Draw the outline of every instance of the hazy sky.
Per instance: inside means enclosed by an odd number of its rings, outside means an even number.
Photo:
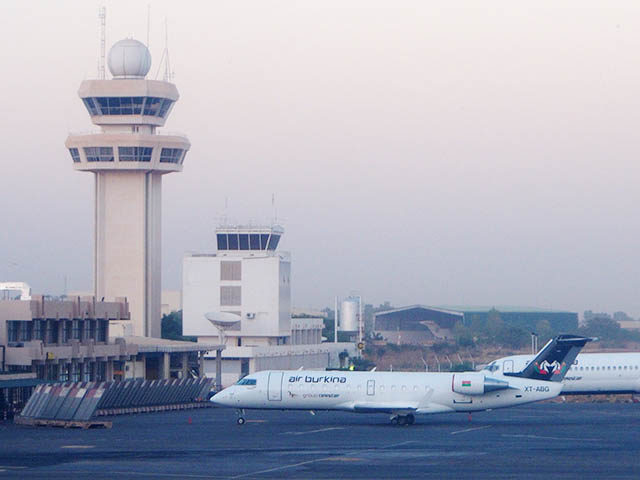
[[[622,310],[640,316],[639,180],[640,124],[640,6],[639,2],[344,1],[262,1],[248,2],[107,1],[107,46],[126,36],[147,40],[147,5],[151,4],[152,79],[164,48],[164,18],[168,17],[171,64],[181,96],[165,128],[186,133],[192,144],[183,172],[163,177],[163,287],[179,289],[184,251],[214,251],[213,232],[228,199],[228,215],[241,222],[272,219],[271,194],[286,230],[281,248],[293,252],[293,303],[300,307],[332,305],[333,296],[358,291],[367,303],[513,305],[604,311]],[[93,219],[91,174],[75,172],[64,142],[68,132],[95,129],[76,92],[82,80],[96,77],[99,46],[98,1],[6,1],[0,4],[2,171],[0,175],[3,227],[0,231],[0,280],[28,281],[37,293],[62,293],[66,275],[69,289],[91,288]]]

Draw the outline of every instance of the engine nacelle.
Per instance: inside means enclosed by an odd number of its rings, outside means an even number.
[[[464,373],[460,374],[454,374],[452,381],[452,390],[457,393],[469,395],[482,395],[488,392],[498,390],[509,388],[509,383],[506,381],[488,377],[481,373]]]

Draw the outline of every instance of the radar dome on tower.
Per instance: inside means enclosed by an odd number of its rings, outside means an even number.
[[[145,45],[139,41],[131,38],[117,41],[111,48],[108,55],[108,64],[111,74],[116,78],[144,78],[149,71],[151,66],[151,54]]]

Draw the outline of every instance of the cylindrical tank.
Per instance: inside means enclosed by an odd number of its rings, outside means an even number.
[[[339,330],[344,331],[353,332],[358,331],[358,325],[359,303],[357,298],[349,297],[342,301],[341,305],[339,321]]]

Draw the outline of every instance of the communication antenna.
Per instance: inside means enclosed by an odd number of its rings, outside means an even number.
[[[272,206],[274,218],[273,221],[274,224],[277,224],[278,222],[277,212],[276,203],[275,193],[272,193]]]
[[[168,22],[165,17],[165,46],[158,68],[156,75],[157,80],[159,73],[161,67],[164,61],[164,74],[163,79],[166,83],[172,81],[173,73],[171,70],[169,55],[168,44]]]
[[[106,40],[106,7],[102,5],[99,9],[99,14],[98,14],[100,26],[100,55],[98,69],[98,78],[102,80],[106,79],[105,70],[105,62]]]
[[[147,38],[146,43],[147,49],[149,49],[150,41],[150,22],[151,8],[151,4],[148,4],[147,27]]]

